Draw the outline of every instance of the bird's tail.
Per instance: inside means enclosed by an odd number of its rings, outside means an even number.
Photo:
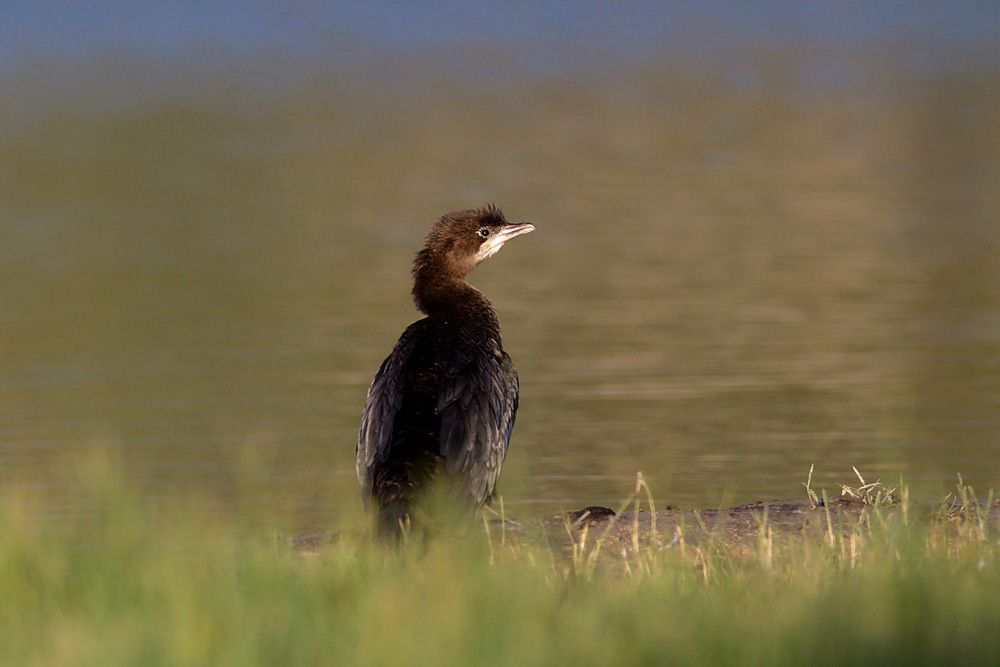
[[[376,517],[376,530],[380,540],[390,543],[399,543],[405,541],[410,534],[412,526],[412,519],[411,502],[409,498],[402,498],[398,497],[378,505]]]

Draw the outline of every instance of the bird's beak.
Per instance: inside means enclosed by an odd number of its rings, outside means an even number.
[[[530,223],[518,223],[507,225],[503,227],[496,233],[484,241],[479,248],[474,260],[477,263],[493,255],[502,247],[505,242],[514,237],[534,231],[535,227]]]
[[[534,231],[536,227],[530,223],[517,223],[507,225],[500,230],[493,238],[501,245],[511,238]]]

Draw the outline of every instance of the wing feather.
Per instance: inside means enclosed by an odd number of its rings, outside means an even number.
[[[511,359],[494,339],[474,341],[457,340],[434,329],[434,323],[426,318],[411,325],[402,335],[391,353],[378,370],[369,390],[356,448],[356,468],[366,503],[371,494],[374,470],[391,456],[396,416],[403,407],[417,347],[429,340],[434,340],[439,374],[436,410],[440,420],[440,453],[451,476],[462,483],[473,501],[480,505],[492,496],[509,444],[518,405],[518,377]]]
[[[401,336],[390,355],[382,363],[369,389],[356,447],[356,471],[362,487],[363,497],[367,503],[372,491],[372,472],[376,462],[385,463],[390,453],[396,414],[402,409],[407,387],[409,370],[414,350],[428,331],[429,324],[426,318],[410,325]]]
[[[441,451],[451,476],[464,478],[467,490],[477,504],[483,503],[493,494],[507,450],[515,419],[518,402],[518,378],[511,359],[494,340],[490,345],[459,346],[443,363],[438,405],[438,411],[442,418]]]

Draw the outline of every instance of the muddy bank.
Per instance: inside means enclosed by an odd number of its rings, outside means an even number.
[[[827,534],[831,531],[845,533],[853,529],[869,515],[871,508],[860,501],[839,499],[829,502],[829,507],[813,507],[805,500],[763,501],[719,509],[685,510],[677,509],[626,511],[616,515],[609,508],[590,508],[534,521],[522,522],[522,536],[543,535],[551,547],[571,552],[574,544],[588,549],[601,540],[603,550],[614,555],[626,553],[635,548],[668,548],[681,544],[696,546],[708,541],[736,553],[758,551],[762,539],[786,541],[808,535]]]
[[[611,508],[594,506],[571,512],[538,518],[489,522],[493,539],[525,543],[546,544],[554,550],[570,554],[576,549],[590,549],[600,541],[602,550],[610,556],[626,554],[636,548],[666,549],[681,545],[699,546],[708,543],[736,554],[757,553],[765,541],[780,546],[804,538],[848,536],[859,527],[890,525],[905,518],[926,521],[939,521],[959,527],[967,522],[980,519],[994,530],[1000,525],[1000,501],[976,505],[908,503],[905,510],[898,504],[874,507],[854,498],[838,497],[816,507],[806,500],[775,500],[744,504],[722,509],[683,510],[672,508],[657,510],[624,511],[617,515]],[[295,537],[291,542],[298,552],[314,552],[337,538],[332,532]]]

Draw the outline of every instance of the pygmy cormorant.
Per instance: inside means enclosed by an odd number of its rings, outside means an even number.
[[[491,206],[445,214],[434,224],[414,262],[412,295],[417,308],[428,316],[406,328],[388,357],[382,364],[369,388],[356,450],[356,466],[366,507],[374,507],[376,526],[382,537],[398,536],[400,528],[411,520],[413,509],[432,482],[445,481],[454,498],[471,511],[479,508],[492,497],[510,439],[518,405],[518,379],[515,367],[502,347],[499,321],[490,299],[463,279],[478,263],[496,253],[508,239],[534,230],[532,223],[509,224],[498,207]]]

